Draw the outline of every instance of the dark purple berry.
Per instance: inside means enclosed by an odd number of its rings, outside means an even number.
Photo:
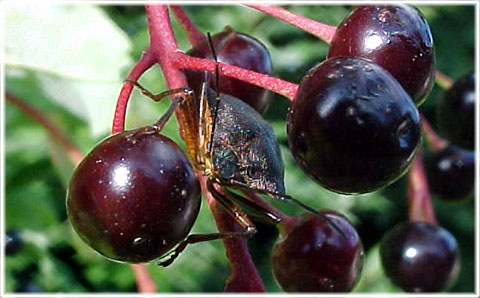
[[[392,282],[408,292],[436,292],[444,290],[450,286],[456,279],[459,269],[459,257],[457,243],[454,237],[446,230],[438,226],[429,223],[417,222],[407,222],[398,225],[385,234],[380,244],[380,251],[382,264],[385,272]]]
[[[451,145],[442,150],[426,155],[424,159],[428,181],[432,193],[440,198],[447,200],[461,200],[473,194],[475,182],[475,155],[474,151],[466,150]]]
[[[305,172],[322,186],[333,191],[347,194],[371,192],[391,183],[403,174],[411,162],[420,139],[419,114],[413,102],[405,91],[391,75],[379,66],[367,60],[359,58],[337,57],[323,62],[312,69],[302,80],[297,93],[290,107],[287,124],[289,146],[296,161]]]
[[[218,61],[268,75],[273,75],[272,61],[268,50],[261,42],[251,36],[228,29],[212,36],[213,45],[214,45]],[[267,90],[236,79],[220,75],[220,92],[225,93],[242,100],[251,106],[261,114],[271,102],[271,92]],[[189,86],[194,90],[197,95],[200,94],[201,85],[204,80],[203,72],[192,70],[185,70]],[[194,57],[213,59],[210,47],[206,40],[193,48],[187,54]],[[215,89],[215,81],[212,77],[209,86]]]
[[[187,236],[198,214],[200,205],[200,188],[191,165],[184,153],[172,140],[147,128],[127,131],[112,136],[99,143],[83,160],[76,169],[70,182],[67,197],[67,208],[72,225],[83,240],[104,256],[114,260],[134,263],[151,261],[163,255]]]
[[[441,134],[454,144],[467,149],[474,150],[475,146],[475,107],[476,103],[475,84],[475,74],[472,73],[464,76],[455,82],[442,98],[437,102],[437,118]]]
[[[345,217],[337,213],[326,211],[325,213],[331,223],[324,219],[311,214],[304,214],[296,217],[286,231],[281,232],[279,240],[272,249],[272,265],[274,276],[282,288],[288,292],[350,292],[359,278],[363,263],[363,249],[361,241],[354,227]],[[331,224],[335,224],[342,231],[344,235],[332,228]]]
[[[339,26],[332,40],[328,57],[347,56],[364,57],[384,68],[393,75],[416,103],[418,106],[425,99],[433,86],[435,65],[435,55],[432,35],[428,24],[423,15],[414,7],[402,4],[390,5],[362,6],[357,8],[345,18]]]

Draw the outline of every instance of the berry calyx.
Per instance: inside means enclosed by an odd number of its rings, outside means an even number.
[[[361,6],[357,8],[346,17],[338,27],[330,46],[328,57],[349,56],[367,58],[390,72],[394,78],[398,80],[417,105],[421,104],[433,87],[435,64],[435,56],[433,40],[429,25],[422,14],[414,7],[402,4],[390,5]]]
[[[338,213],[327,211],[322,211],[332,223],[336,225],[345,235],[339,234],[325,218],[320,218],[311,214],[303,214],[293,219],[286,228],[280,231],[280,238],[273,248],[272,253],[272,267],[275,278],[282,288],[288,292],[350,292],[358,280],[363,264],[363,247],[360,239],[354,227],[345,217]]]
[[[299,165],[308,175],[325,188],[340,193],[350,194],[371,192],[391,183],[404,174],[412,160],[420,138],[420,120],[418,112],[411,98],[391,75],[376,64],[362,58],[338,57],[324,61],[308,72],[301,82],[296,96],[291,104],[287,120],[287,130],[289,146],[295,159]]]
[[[456,240],[448,231],[438,226],[429,223],[419,222],[407,222],[398,225],[385,234],[380,244],[380,251],[382,264],[385,272],[392,282],[408,292],[436,292],[441,291],[449,287],[456,279],[459,269],[459,254]]]
[[[177,145],[170,139],[147,127],[115,134],[101,142],[84,158],[75,171],[71,179],[67,195],[67,209],[70,220],[76,231],[85,242],[104,256],[114,260],[134,263],[151,261],[163,255],[187,236],[198,214],[200,205],[200,188],[189,160]]]

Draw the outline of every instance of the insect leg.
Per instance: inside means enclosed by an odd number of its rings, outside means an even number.
[[[177,107],[183,102],[186,101],[184,97],[177,96],[172,100],[172,104],[170,105],[168,109],[153,125],[145,127],[135,132],[134,135],[146,133],[157,133],[161,131],[168,120],[174,112]],[[133,137],[132,140],[134,139]]]
[[[172,115],[177,107],[182,104],[185,100],[185,98],[183,97],[178,96],[173,99],[171,104],[167,110],[157,121],[154,125],[157,129],[158,131],[162,130],[164,126],[168,120]]]
[[[158,132],[162,129],[166,122],[173,113],[176,107],[181,106],[183,112],[179,116],[182,123],[183,133],[187,148],[188,153],[192,161],[196,163],[197,161],[197,142],[198,138],[197,131],[197,110],[194,92],[191,88],[187,87],[166,90],[156,95],[153,94],[136,81],[127,79],[126,81],[131,83],[139,89],[146,96],[157,102],[168,96],[179,93],[183,93],[183,97],[177,97],[173,99],[172,104],[165,114],[156,122],[155,126],[158,127]]]
[[[276,224],[280,222],[281,218],[276,215],[253,201],[243,196],[237,194],[233,192],[226,188],[222,188],[226,196],[231,200],[245,209],[248,209],[252,214],[254,216],[268,223],[272,224]]]
[[[212,132],[213,118],[209,107],[208,100],[208,73],[204,73],[205,78],[202,85],[200,96],[200,100],[198,116],[198,124],[199,146],[200,150],[199,155],[200,155],[200,159],[204,162],[210,158],[208,147],[212,140]]]
[[[334,223],[322,212],[317,210],[310,206],[288,195],[279,193],[274,193],[263,190],[255,189],[250,188],[249,186],[245,184],[235,180],[230,180],[226,183],[228,185],[242,189],[244,189],[267,195],[273,198],[286,203],[293,203],[297,205],[303,209],[321,218],[326,220],[333,229],[346,238],[345,233]]]
[[[156,95],[152,93],[145,88],[139,83],[138,82],[133,80],[127,79],[126,82],[130,82],[131,83],[136,87],[146,96],[157,102],[168,96],[178,93],[184,93],[185,97],[191,96],[193,94],[193,90],[191,88],[187,87],[178,88],[166,90]]]
[[[248,238],[256,233],[256,228],[247,216],[225,196],[216,190],[210,179],[207,183],[207,187],[214,197],[224,208],[227,213],[232,216],[235,220],[245,231],[238,232],[212,233],[210,234],[195,234],[189,235],[186,239],[179,243],[175,249],[169,253],[166,254],[167,259],[158,263],[160,265],[165,267],[171,264],[184,250],[188,244],[192,244],[200,242],[222,239],[241,238]]]
[[[216,89],[215,98],[215,103],[213,117],[213,123],[211,133],[209,146],[208,150],[210,151],[210,156],[213,149],[213,137],[215,132],[215,128],[218,115],[218,111],[220,102],[220,87],[219,70],[218,61],[212,39],[210,33],[207,33],[208,40],[211,52],[215,62],[215,91]]]
[[[288,195],[282,194],[267,193],[266,194],[273,198],[280,200],[280,201],[291,202],[299,206],[305,210],[321,218],[325,219],[332,228],[341,235],[346,238],[348,238],[347,237],[343,231],[333,222],[322,212],[317,210],[310,206],[304,203],[299,200],[292,197]]]

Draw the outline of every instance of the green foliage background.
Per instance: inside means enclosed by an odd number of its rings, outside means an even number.
[[[143,6],[110,6],[26,4],[5,5],[5,58],[6,90],[19,96],[51,117],[85,153],[108,134],[117,95],[126,74],[148,45],[148,34]],[[133,274],[128,265],[108,261],[94,252],[79,239],[70,226],[65,211],[65,189],[73,169],[62,150],[39,125],[6,102],[3,120],[5,124],[5,208],[6,230],[17,228],[26,244],[18,254],[5,258],[6,292],[23,291],[34,284],[44,292],[136,292]],[[405,178],[384,190],[359,197],[348,197],[329,192],[312,182],[295,164],[286,146],[285,117],[289,102],[277,95],[264,117],[272,124],[280,142],[286,167],[286,186],[289,194],[313,206],[332,209],[344,213],[357,227],[366,249],[366,257],[362,279],[354,291],[361,292],[400,292],[384,276],[378,259],[378,243],[383,233],[397,223],[406,220],[405,197]],[[226,24],[241,32],[253,35],[270,49],[276,76],[298,83],[306,70],[325,58],[328,45],[293,27],[242,6],[199,6],[187,6],[188,13],[202,31],[219,32]],[[221,241],[191,245],[171,267],[162,268],[150,263],[148,268],[162,292],[221,292],[230,273]],[[438,69],[454,78],[474,70],[474,6],[419,6],[431,26],[436,46]],[[450,204],[434,200],[439,223],[453,233],[459,242],[462,267],[458,281],[451,292],[472,292],[474,288],[474,203],[472,199],[463,203]],[[280,292],[269,269],[269,251],[276,238],[275,228],[259,224],[259,233],[249,241],[253,257],[269,292]],[[131,128],[149,124],[156,120],[168,106],[168,102],[154,103],[134,92],[128,111],[127,126]],[[292,6],[288,8],[302,15],[333,25],[338,24],[352,10],[350,6]],[[162,75],[157,66],[143,75],[141,82],[153,93],[165,89]],[[217,230],[205,203],[192,231],[197,232],[211,232]],[[421,110],[435,126],[435,103],[443,92],[437,85]],[[171,120],[163,132],[181,144],[175,120]],[[189,45],[184,33],[174,21],[175,30],[181,49],[187,50]],[[300,210],[272,202],[288,214],[298,214]]]

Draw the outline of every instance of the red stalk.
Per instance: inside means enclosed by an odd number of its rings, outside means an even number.
[[[444,89],[448,89],[453,85],[454,81],[453,79],[439,71],[440,70],[436,70],[435,73],[435,80],[438,85]]]
[[[336,31],[337,27],[325,24],[299,15],[277,6],[268,4],[246,4],[246,6],[253,8],[280,20],[297,27],[309,33],[326,42],[326,43],[330,43]]]
[[[408,174],[407,198],[408,200],[408,217],[411,222],[426,222],[434,224],[437,224],[433,206],[431,200],[431,196],[422,161],[422,151],[418,151],[412,166]]]
[[[157,288],[156,284],[155,283],[149,273],[146,266],[142,264],[132,264],[131,267],[134,273],[137,285],[138,292],[143,293],[155,293]]]
[[[246,239],[241,238],[223,239],[227,258],[230,263],[231,275],[227,281],[224,291],[227,292],[265,292],[266,290],[253,262],[249,252]],[[226,232],[242,231],[240,225],[235,222],[230,215],[226,213],[220,205],[216,203],[215,199],[210,192],[208,192],[206,184],[207,178],[203,176],[200,179],[202,190],[213,214],[219,231],[223,233]]]
[[[448,146],[448,142],[437,135],[433,129],[430,124],[422,114],[421,120],[422,118],[422,126],[424,134],[429,144],[431,149],[436,152],[439,151],[443,150],[444,148]]]
[[[132,82],[125,81],[123,85],[117,101],[111,133],[113,134],[124,131],[125,127],[125,118],[126,114],[127,106],[133,87]],[[155,61],[148,49],[142,56],[128,75],[127,78],[130,80],[137,81],[141,75],[153,65]]]
[[[191,44],[194,45],[198,44],[205,40],[205,36],[193,23],[188,16],[183,8],[183,7],[176,5],[170,5],[170,9],[174,12],[175,17],[182,26],[186,33]]]
[[[187,85],[185,77],[182,71],[175,65],[171,59],[171,54],[179,51],[173,32],[171,25],[167,7],[163,5],[146,5],[147,17],[150,35],[150,49],[156,60],[160,65],[167,83],[168,88],[179,88]],[[226,285],[226,291],[253,292],[264,292],[265,288],[251,258],[245,239],[237,238],[224,240],[226,251],[232,270],[232,274]],[[236,224],[233,218],[222,213],[221,208],[217,208],[217,204],[205,187],[206,179],[200,171],[199,175],[204,194],[207,199],[209,206],[215,218],[217,226],[221,232],[230,231]],[[179,112],[177,109],[177,117]]]
[[[272,91],[286,97],[291,100],[294,98],[298,89],[298,85],[290,82],[286,81],[267,75],[248,70],[235,66],[219,62],[219,72],[224,75],[241,80]],[[183,69],[194,69],[204,71],[215,72],[215,61],[207,59],[195,58],[179,52],[171,52],[170,55],[173,64],[177,67]]]
[[[6,101],[16,106],[23,113],[34,120],[41,126],[51,135],[52,139],[60,144],[65,150],[72,164],[76,165],[82,160],[83,156],[81,152],[78,148],[67,136],[51,119],[46,116],[44,112],[29,104],[25,101],[7,91],[5,94]]]
[[[282,221],[282,222],[287,221],[292,217],[288,216],[282,212],[271,205],[265,202],[258,194],[246,191],[243,191],[243,194],[249,198],[260,206],[264,208],[271,213],[279,217]]]

